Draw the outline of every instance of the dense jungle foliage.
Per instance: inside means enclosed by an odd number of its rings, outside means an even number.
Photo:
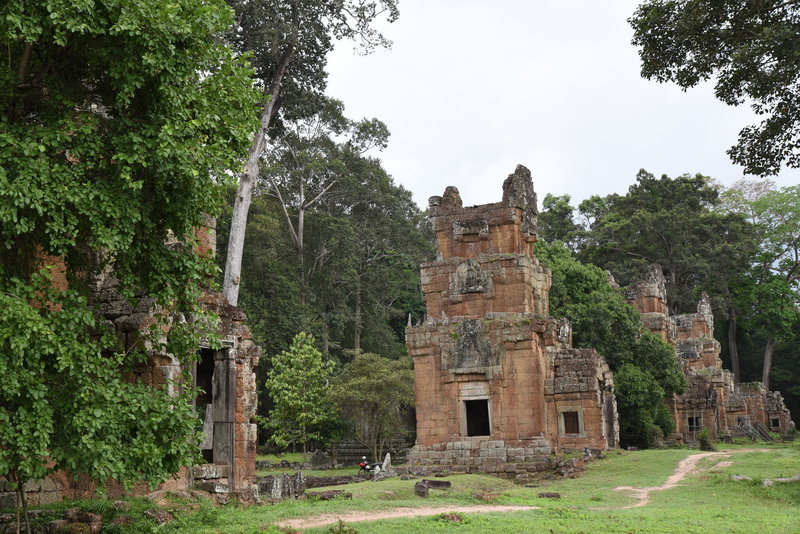
[[[710,296],[715,319],[715,335],[721,344],[724,366],[734,371],[740,381],[761,381],[782,392],[790,409],[796,414],[800,408],[800,391],[798,387],[800,324],[800,186],[777,187],[769,180],[742,180],[725,189],[703,175],[657,178],[643,169],[625,195],[594,196],[583,201],[574,210],[568,196],[546,195],[539,219],[541,237],[548,242],[559,243],[576,259],[610,271],[622,286],[644,278],[647,266],[659,262],[667,279],[668,302],[672,313],[693,313],[703,292]]]

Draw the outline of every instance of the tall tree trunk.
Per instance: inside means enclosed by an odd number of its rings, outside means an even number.
[[[260,117],[260,126],[255,134],[253,142],[249,150],[247,162],[240,177],[232,215],[223,281],[223,293],[231,305],[237,305],[241,278],[241,266],[248,213],[253,193],[259,172],[259,161],[265,147],[267,132],[275,111],[275,104],[280,92],[282,80],[288,67],[294,55],[294,46],[290,45],[282,58],[281,62],[272,78],[269,88],[269,99]]]
[[[738,347],[736,338],[737,324],[736,312],[735,308],[732,304],[729,308],[728,329],[728,341],[733,377],[735,383],[740,382],[740,365],[738,351]]]
[[[762,383],[765,389],[769,390],[770,385],[769,382],[769,376],[771,369],[775,340],[774,336],[770,334],[768,337],[764,353],[762,377]]]
[[[322,336],[323,354],[327,360],[330,356],[330,336],[328,320],[328,313],[323,311],[322,316]]]
[[[360,278],[358,278],[356,284],[354,315],[354,350],[359,352],[361,341],[362,319],[362,300]]]
[[[305,188],[301,180],[300,187],[300,194],[298,206],[298,219],[296,236],[295,241],[298,257],[298,264],[302,275],[304,284],[307,277],[304,266],[304,246],[305,204]]]

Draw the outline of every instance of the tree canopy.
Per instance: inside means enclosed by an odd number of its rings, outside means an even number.
[[[800,227],[800,187],[794,186],[776,189],[773,182],[754,183],[742,179],[723,193],[724,201],[720,209],[739,214],[749,220],[755,234],[758,247],[750,259],[748,267],[736,281],[733,292],[738,313],[738,322],[748,330],[762,332],[765,338],[761,382],[769,386],[774,348],[777,339],[791,339],[794,335],[793,329],[800,316],[798,305],[800,301]],[[738,343],[735,339],[728,339],[732,353],[738,351]]]
[[[414,379],[410,361],[396,361],[371,353],[359,353],[337,374],[331,392],[331,397],[337,404],[351,425],[358,440],[372,448],[374,460],[380,461],[387,441],[404,435],[404,427],[402,419],[403,410],[414,405]]]
[[[567,317],[573,328],[573,344],[577,347],[595,348],[605,358],[614,374],[621,431],[625,440],[652,444],[658,434],[669,435],[674,429],[674,421],[664,402],[665,397],[674,393],[682,393],[686,387],[686,380],[678,364],[673,348],[654,334],[644,329],[638,311],[625,302],[620,292],[610,285],[608,274],[596,266],[583,264],[576,260],[563,245],[537,242],[536,256],[552,269],[552,285],[550,293],[550,310],[553,317]]]
[[[795,112],[800,105],[800,63],[797,52],[798,36],[800,29],[800,5],[793,1],[770,0],[648,0],[640,5],[629,21],[634,30],[633,44],[639,47],[643,77],[661,82],[673,82],[686,90],[714,77],[715,96],[728,105],[738,105],[748,102],[757,115],[764,117],[760,124],[747,126],[740,131],[738,143],[728,151],[733,161],[743,166],[746,173],[763,176],[777,174],[783,164],[793,168],[800,167],[800,123]]]
[[[5,53],[0,65],[0,353],[4,385],[0,390],[0,474],[20,483],[66,467],[102,480],[159,482],[193,460],[197,452],[196,419],[187,401],[192,389],[171,396],[171,383],[160,390],[122,377],[144,358],[141,350],[126,351],[95,316],[89,298],[93,275],[111,266],[124,296],[147,294],[174,313],[197,311],[199,284],[212,270],[209,260],[195,253],[193,228],[218,210],[223,177],[240,167],[252,128],[257,95],[252,89],[251,72],[218,38],[233,21],[231,10],[217,0],[135,1],[96,1],[90,4],[67,2],[5,2],[0,7],[0,37]],[[149,341],[185,361],[192,356],[206,327],[175,323],[165,341],[157,327]],[[57,275],[63,257],[70,289],[55,288],[49,277]]]
[[[749,254],[753,251],[752,232],[742,216],[736,213],[722,213],[715,209],[719,202],[719,191],[708,177],[684,175],[673,178],[663,175],[659,178],[642,169],[625,195],[612,194],[603,199],[602,205],[585,236],[577,257],[611,271],[621,284],[627,285],[642,279],[645,270],[653,263],[661,264],[667,279],[669,302],[672,313],[692,312],[702,290],[714,295],[725,294],[728,278],[741,271],[747,264]],[[589,208],[597,208],[600,200],[596,199]]]
[[[325,69],[328,54],[337,40],[346,39],[355,41],[362,52],[367,53],[377,46],[389,46],[389,42],[372,25],[381,16],[392,22],[398,18],[397,0],[338,0],[333,2],[320,0],[229,0],[237,15],[237,24],[228,39],[241,54],[249,54],[255,67],[257,83],[263,88],[263,99],[259,125],[255,130],[244,170],[240,176],[231,219],[222,289],[231,304],[237,305],[241,278],[241,267],[248,212],[259,173],[260,159],[265,151],[267,137],[281,130],[285,122],[306,119],[325,107],[323,94],[327,77]]]

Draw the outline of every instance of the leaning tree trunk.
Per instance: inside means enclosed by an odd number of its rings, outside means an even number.
[[[241,278],[241,266],[248,213],[259,171],[259,161],[265,147],[267,132],[275,110],[275,104],[280,92],[281,84],[287,68],[294,56],[294,46],[289,46],[272,78],[270,86],[269,99],[260,117],[260,125],[255,134],[253,142],[249,150],[247,162],[240,178],[233,209],[223,282],[223,293],[231,305],[237,305]]]
[[[770,385],[769,380],[769,375],[771,370],[772,360],[774,350],[775,340],[774,336],[770,334],[768,337],[764,353],[762,377],[762,383],[765,389],[769,390]]]
[[[736,338],[737,326],[736,311],[733,305],[729,306],[728,329],[728,342],[734,383],[740,382],[740,364],[738,352],[738,347]]]

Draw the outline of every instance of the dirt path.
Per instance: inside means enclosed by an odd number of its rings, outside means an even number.
[[[335,523],[341,520],[347,523],[363,521],[370,521],[408,517],[431,516],[446,513],[478,513],[524,511],[538,509],[538,507],[530,506],[473,505],[475,506],[452,506],[425,508],[398,508],[380,511],[352,511],[339,514],[328,514],[305,518],[290,519],[278,523],[278,527],[285,527],[302,529],[318,527]]]
[[[379,511],[351,511],[338,514],[327,514],[304,518],[289,519],[278,523],[279,527],[298,529],[313,528],[335,523],[341,520],[347,523],[409,517],[431,516],[446,513],[481,513],[522,511],[539,509],[539,507],[529,506],[475,505],[473,506],[456,506],[417,508],[397,508]],[[728,458],[737,453],[748,452],[768,452],[770,449],[738,449],[740,450],[698,453],[691,455],[681,461],[672,474],[663,484],[659,486],[640,488],[629,486],[621,486],[613,489],[617,491],[629,491],[638,500],[634,503],[620,508],[625,509],[646,506],[650,501],[651,492],[671,489],[688,476],[699,471],[696,466],[700,460],[706,458]],[[733,463],[729,461],[723,461],[714,465],[714,468],[727,467]],[[610,508],[595,508],[595,510],[607,510]]]
[[[646,506],[650,501],[650,493],[656,491],[661,491],[673,488],[682,480],[691,474],[699,471],[696,466],[699,461],[704,458],[730,458],[734,453],[749,452],[767,452],[769,449],[738,449],[740,450],[698,453],[689,456],[680,462],[670,477],[660,486],[640,488],[629,486],[620,486],[613,489],[617,491],[630,491],[637,500],[635,503],[620,508],[625,509]],[[714,467],[725,467],[733,464],[732,462],[726,461],[717,463]]]

